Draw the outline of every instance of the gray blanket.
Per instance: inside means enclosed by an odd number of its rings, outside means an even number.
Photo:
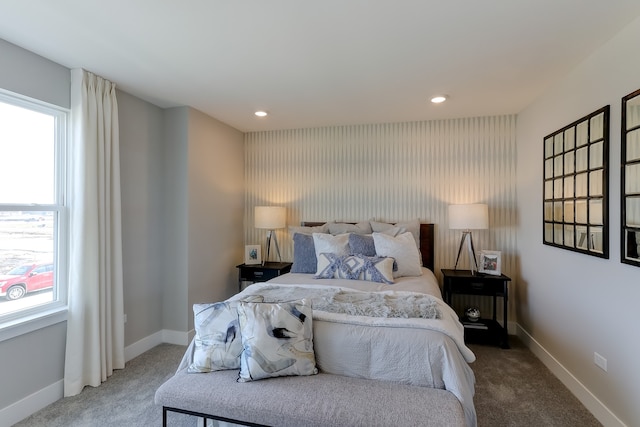
[[[284,293],[282,287],[266,286],[254,294],[264,296],[264,302],[282,302],[306,298],[312,300],[312,306],[314,310],[360,316],[391,318],[411,318],[438,319],[442,318],[436,299],[432,295],[422,294],[402,293],[402,295],[377,292],[365,292],[352,290],[331,288],[320,288],[312,289],[293,286],[287,287]]]

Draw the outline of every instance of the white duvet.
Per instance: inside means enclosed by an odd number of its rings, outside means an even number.
[[[287,286],[312,289],[319,286],[326,286],[372,292],[398,293],[410,292],[425,293],[436,297],[442,319],[400,318],[385,318],[347,315],[313,310],[313,340],[317,366],[323,372],[348,376],[398,382],[406,384],[444,389],[448,390],[458,398],[464,410],[467,424],[472,427],[477,425],[473,401],[475,377],[468,363],[475,361],[475,355],[465,346],[463,337],[464,331],[454,311],[443,302],[436,278],[431,271],[425,268],[422,276],[400,278],[390,285],[355,280],[337,279],[315,279],[309,274],[286,274],[266,283],[252,285],[230,299],[234,300],[260,293],[260,288],[282,285],[283,296],[287,294]],[[180,367],[189,362],[189,349]]]

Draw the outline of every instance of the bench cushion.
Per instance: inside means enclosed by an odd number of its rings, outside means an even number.
[[[155,404],[167,407],[181,409],[244,422],[286,427],[319,426],[465,426],[462,407],[456,397],[448,391],[381,381],[347,377],[322,373],[313,376],[297,377],[281,377],[246,383],[237,383],[238,371],[234,370],[195,374],[189,374],[182,370],[163,384],[155,393]]]

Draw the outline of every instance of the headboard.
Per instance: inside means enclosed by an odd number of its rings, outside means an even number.
[[[435,224],[420,223],[420,249],[423,266],[433,271],[435,267],[435,256],[434,252],[435,244]],[[302,222],[302,226],[320,226],[326,222]]]

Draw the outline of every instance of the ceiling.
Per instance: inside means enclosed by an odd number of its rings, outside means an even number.
[[[628,23],[640,15],[640,1],[634,0],[267,0],[1,0],[0,5],[0,37],[69,68],[83,68],[115,82],[120,89],[162,107],[189,105],[244,132],[335,125],[397,122],[518,113]],[[428,101],[434,94],[446,94],[449,98],[444,104],[434,105]],[[260,108],[270,113],[266,118],[256,118],[253,113]]]

